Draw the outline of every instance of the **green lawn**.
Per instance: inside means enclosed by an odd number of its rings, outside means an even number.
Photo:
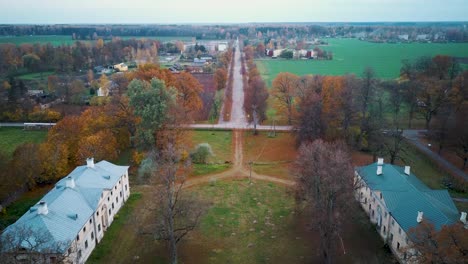
[[[433,56],[439,54],[461,57],[468,57],[468,43],[449,43],[445,44],[435,43],[413,43],[399,44],[373,43],[362,41],[355,39],[326,39],[330,44],[326,46],[321,46],[322,49],[333,52],[333,60],[329,61],[299,60],[275,60],[269,59],[256,61],[258,67],[263,77],[270,87],[272,81],[278,73],[287,71],[300,75],[311,74],[334,75],[342,75],[349,73],[360,75],[367,66],[373,67],[378,77],[383,78],[398,78],[402,59],[415,59],[421,56]]]
[[[225,163],[232,161],[232,152],[231,148],[232,142],[232,131],[216,131],[196,130],[191,132],[191,136],[192,140],[191,149],[192,149],[198,144],[203,143],[207,143],[211,146],[214,156],[210,160],[210,164],[194,164],[193,175],[199,175],[210,174],[220,172],[230,168],[231,165]]]
[[[221,181],[188,189],[189,194],[207,202],[209,206],[198,227],[178,245],[179,263],[240,263],[244,264],[255,263],[317,263],[317,253],[318,240],[315,232],[307,228],[307,218],[296,210],[294,196],[286,187],[264,182],[254,182],[251,186],[247,180]],[[168,263],[168,250],[163,241],[157,241],[151,236],[138,234],[140,222],[149,223],[154,219],[140,216],[149,215],[143,208],[144,203],[151,201],[150,189],[142,187],[142,200],[136,201],[134,207],[130,201],[122,210],[129,210],[130,214],[119,212],[119,217],[105,234],[104,239],[97,247],[88,261],[90,263]],[[358,210],[355,217],[347,221],[343,239],[347,254],[337,253],[337,263],[386,263],[388,257],[382,249],[383,244],[362,211]]]
[[[17,76],[18,79],[25,80],[47,80],[47,78],[49,75],[53,75],[55,73],[52,71],[46,71],[48,72],[34,73],[30,73]]]
[[[25,44],[29,44],[38,43],[43,44],[50,43],[55,46],[66,45],[71,45],[75,43],[71,36],[65,35],[36,35],[34,36],[0,36],[0,44],[6,43],[10,43],[18,45]],[[163,42],[172,41],[174,40],[189,41],[193,40],[191,36],[150,36],[146,37],[138,36],[123,36],[122,39],[133,39],[131,38],[140,39],[144,38],[149,39],[157,39]],[[86,42],[92,42],[94,41],[88,40],[79,40]]]
[[[17,146],[28,142],[39,143],[45,140],[47,134],[47,130],[31,131],[26,131],[21,128],[11,127],[0,127],[0,149],[4,151],[7,155],[11,156]]]

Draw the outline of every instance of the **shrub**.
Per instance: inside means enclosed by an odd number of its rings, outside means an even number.
[[[191,152],[190,156],[192,160],[193,163],[200,164],[205,164],[209,161],[207,160],[214,155],[212,151],[211,146],[207,143],[200,143],[202,144],[198,144],[193,152]]]

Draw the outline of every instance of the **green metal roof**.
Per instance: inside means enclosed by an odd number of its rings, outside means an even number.
[[[402,228],[407,232],[410,228],[414,227],[418,224],[416,220],[419,211],[423,211],[423,221],[428,220],[432,222],[437,230],[441,229],[443,225],[449,225],[458,221],[459,217],[459,213],[447,190],[433,190],[428,187],[413,174],[408,175],[404,173],[404,168],[394,165],[384,163],[381,175],[377,175],[377,162],[369,165],[357,168],[356,170],[361,177],[372,190],[382,192],[383,199],[389,211]]]

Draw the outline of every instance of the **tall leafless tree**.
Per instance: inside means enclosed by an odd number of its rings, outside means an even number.
[[[169,246],[171,263],[175,264],[178,263],[178,256],[177,245],[184,237],[196,227],[204,210],[201,202],[197,201],[186,193],[183,192],[185,180],[191,166],[190,160],[181,158],[181,151],[177,150],[175,146],[169,143],[163,149],[158,152],[151,152],[146,161],[146,167],[143,172],[150,173],[151,181],[154,185],[154,190],[152,194],[155,198],[147,205],[147,209],[155,213],[155,218],[150,225],[142,227],[141,234],[149,234],[153,236],[157,239],[167,241]]]
[[[310,219],[311,224],[318,232],[320,236],[320,252],[323,263],[333,263],[336,250],[342,243],[343,222],[353,206],[353,202],[354,180],[354,176],[352,167],[348,153],[343,143],[328,143],[321,140],[314,140],[316,141],[302,144],[299,150],[299,154],[295,164],[295,173],[297,185],[297,193],[305,209],[309,211],[312,216]]]

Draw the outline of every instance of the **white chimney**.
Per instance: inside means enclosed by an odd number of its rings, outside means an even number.
[[[377,165],[383,165],[384,163],[384,159],[382,158],[378,158]]]
[[[383,167],[384,166],[378,165],[377,168],[377,173],[376,171],[377,175],[379,175],[383,174],[383,169],[382,171]]]
[[[461,212],[461,214],[460,221],[465,224],[467,224],[467,219],[466,221],[467,213],[465,212]]]
[[[423,218],[423,212],[422,211],[418,211],[417,222],[420,223],[422,222]]]
[[[87,167],[90,168],[94,168],[94,158],[88,158],[86,159],[87,165]]]
[[[48,210],[47,203],[44,201],[40,201],[37,205],[37,213],[39,214],[46,215],[48,214]]]
[[[70,176],[68,176],[67,178],[66,176],[65,183],[65,187],[69,188],[73,188],[75,187],[75,183],[74,179]]]
[[[404,171],[404,172],[406,175],[410,175],[410,166],[405,166]]]

